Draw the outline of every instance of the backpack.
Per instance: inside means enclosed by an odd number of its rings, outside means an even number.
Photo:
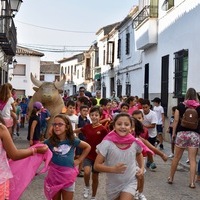
[[[181,120],[181,126],[185,128],[196,130],[198,127],[199,118],[198,113],[195,108],[187,108],[185,111]]]

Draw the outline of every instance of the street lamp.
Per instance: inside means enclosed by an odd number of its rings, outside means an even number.
[[[11,0],[10,3],[11,7],[11,11],[13,11],[18,12],[22,2],[24,1],[21,0]]]

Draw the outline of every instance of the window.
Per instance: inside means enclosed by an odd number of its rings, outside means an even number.
[[[70,73],[70,66],[68,66],[68,76]]]
[[[183,98],[185,96],[187,88],[187,84],[188,66],[188,50],[181,50],[181,51],[174,53],[175,57],[175,70],[174,75],[175,73],[174,81],[175,79],[174,90],[174,97],[177,98]]]
[[[63,65],[61,68],[61,74],[65,73],[64,72]]]
[[[126,55],[129,55],[130,53],[130,33],[127,33],[126,36]]]
[[[74,75],[76,75],[76,68],[77,66],[75,64],[74,69]]]
[[[73,65],[71,65],[71,81],[73,81]]]
[[[105,58],[106,60],[105,55],[105,50],[103,50],[103,65],[105,65]]]
[[[162,10],[166,11],[170,9],[170,8],[174,6],[174,0],[164,0],[161,8],[162,8]]]
[[[158,0],[150,0],[150,17],[153,18],[157,18],[158,16]]]
[[[59,81],[60,79],[60,75],[55,75],[55,82],[56,80]]]
[[[40,75],[40,81],[44,81],[44,75]]]
[[[113,64],[114,62],[114,42],[109,41],[107,47],[107,64]]]
[[[120,60],[121,56],[121,39],[119,39],[118,42],[118,47],[117,58],[119,58]]]
[[[79,79],[79,70],[77,70],[77,79]]]
[[[26,65],[24,64],[17,64],[13,70],[13,75],[21,76],[25,76],[26,74]]]

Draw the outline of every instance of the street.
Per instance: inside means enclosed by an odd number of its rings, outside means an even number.
[[[167,182],[167,178],[169,173],[171,160],[169,159],[166,163],[162,161],[159,156],[155,156],[155,162],[157,166],[156,172],[153,172],[148,169],[145,175],[145,184],[144,193],[147,199],[150,200],[195,200],[199,199],[200,195],[200,183],[196,183],[196,188],[192,189],[188,187],[189,183],[189,178],[188,167],[185,162],[187,158],[187,152],[185,152],[181,161],[181,165],[179,166],[174,178],[174,182],[171,186]],[[44,200],[45,198],[43,192],[43,181],[46,174],[42,175],[36,176],[32,182],[26,190],[20,200]],[[26,140],[27,128],[21,130],[20,137],[14,136],[14,142],[18,148],[26,148],[28,145],[28,141]],[[105,189],[105,174],[101,173],[100,176],[99,187],[98,189],[97,200],[106,200]],[[74,200],[84,200],[82,193],[84,186],[83,178],[77,178],[76,187],[74,198]],[[165,142],[164,145],[164,152],[169,155],[170,152],[170,144]]]

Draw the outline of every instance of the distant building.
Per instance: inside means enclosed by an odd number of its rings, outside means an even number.
[[[40,63],[41,57],[45,55],[44,54],[24,47],[18,46],[17,45],[17,49],[15,58],[17,62],[9,71],[9,76],[8,74],[9,80],[7,80],[11,83],[16,90],[17,96],[23,97],[24,96],[32,96],[34,93],[33,87],[34,87],[33,83],[31,81],[30,76],[31,72],[35,77],[35,78],[40,79]]]

